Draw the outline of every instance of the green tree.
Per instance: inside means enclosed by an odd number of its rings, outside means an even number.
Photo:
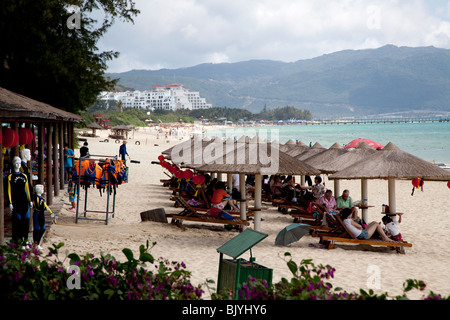
[[[48,0],[44,1],[26,0],[1,0],[0,11],[0,86],[68,111],[76,113],[85,110],[95,102],[100,91],[111,89],[115,83],[103,77],[108,61],[117,57],[119,53],[114,51],[98,52],[97,42],[113,24],[116,18],[133,23],[133,19],[139,12],[132,0]],[[100,12],[104,14],[101,23],[92,17]]]

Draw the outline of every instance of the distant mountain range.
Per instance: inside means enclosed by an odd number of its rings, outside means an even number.
[[[153,85],[174,82],[181,83],[192,91],[199,91],[201,96],[216,107],[244,108],[253,112],[260,112],[266,105],[268,109],[290,105],[302,109],[310,110],[315,117],[329,117],[360,116],[387,113],[398,113],[416,111],[442,112],[446,114],[450,111],[450,50],[431,47],[399,47],[388,45],[377,49],[355,50],[347,50],[325,55],[315,58],[289,63],[267,60],[254,60],[236,63],[202,64],[192,67],[176,69],[146,70],[137,70],[121,73],[112,73],[104,75],[113,79],[120,78],[119,85],[138,90],[149,90]]]

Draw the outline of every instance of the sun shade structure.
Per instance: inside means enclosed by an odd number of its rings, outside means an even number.
[[[267,142],[255,143],[256,139],[251,139],[248,143],[242,142],[238,142],[234,144],[213,144],[208,145],[211,151],[218,151],[211,157],[212,163],[196,167],[197,171],[206,172],[219,173],[240,174],[240,180],[245,181],[242,175],[249,174],[255,175],[255,230],[259,231],[261,222],[261,213],[262,175],[317,175],[321,172],[313,167],[305,164],[298,160],[279,150],[279,144]],[[246,215],[245,200],[241,204],[241,219],[246,219]],[[223,156],[217,157],[221,152]],[[245,183],[242,188],[245,189]],[[243,139],[239,141],[247,141]]]
[[[369,157],[364,160],[349,166],[345,169],[338,172],[330,176],[330,179],[388,179],[392,178],[397,179],[412,179],[420,177],[426,180],[439,180],[446,181],[450,179],[450,172],[400,149],[392,143],[390,143],[380,151],[376,151],[373,156]]]
[[[392,213],[396,213],[395,190],[395,179],[407,179],[422,178],[426,180],[446,181],[450,180],[450,172],[404,151],[400,149],[392,143],[390,143],[380,151],[377,151],[373,156],[352,165],[328,177],[331,179],[389,179],[389,205]]]
[[[335,173],[344,169],[358,162],[374,156],[378,151],[372,148],[366,143],[361,143],[356,149],[349,151],[345,152],[341,155],[327,161],[323,159],[319,166],[317,167],[321,167],[327,173]],[[307,159],[306,164],[311,159]]]
[[[335,160],[339,157],[349,152],[343,148],[339,143],[335,143],[328,149],[323,150],[323,151],[312,156],[305,160],[304,163],[312,166],[320,170],[322,173],[327,174],[337,172],[332,170],[328,164],[329,163]]]
[[[306,164],[311,165],[318,169],[324,174],[328,174],[336,172],[336,171],[330,169],[329,163],[335,160],[339,157],[349,152],[343,148],[339,143],[334,143],[330,148],[310,157],[303,162]],[[340,195],[340,184],[337,178],[334,182],[334,193],[336,197]]]
[[[288,152],[287,153],[287,154],[292,156],[301,161],[303,161],[309,158],[326,150],[321,144],[317,142],[311,147],[301,147],[295,148]]]
[[[319,170],[298,160],[284,152],[280,151],[278,144],[268,143],[239,143],[238,141],[230,151],[227,150],[227,145],[223,144],[223,156],[214,158],[213,163],[203,165],[196,168],[200,171],[206,172],[256,174],[271,175],[281,174],[282,175],[315,175],[320,174]]]

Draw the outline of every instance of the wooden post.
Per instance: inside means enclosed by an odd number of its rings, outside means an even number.
[[[45,125],[42,121],[38,126],[38,180],[39,184],[44,185],[45,185],[44,168],[44,143],[45,129]]]
[[[361,182],[361,201],[364,202],[366,201],[363,199],[368,199],[368,180],[366,179],[362,179]],[[366,223],[368,220],[368,208],[363,208],[362,211],[362,218]],[[369,204],[367,200],[367,203],[363,204],[364,206],[368,206]]]
[[[262,194],[262,178],[261,174],[256,174],[255,177],[255,191],[254,195],[255,199],[255,217],[254,215],[255,223],[255,231],[261,232],[261,214],[262,216],[261,210],[262,206],[261,208],[262,200],[261,202]]]
[[[388,181],[389,202],[389,211],[392,213],[397,213],[396,204],[396,199],[395,195],[396,191],[396,181],[394,178],[390,178]]]
[[[240,216],[241,220],[245,221],[247,220],[246,213],[246,197],[245,178],[245,174],[239,174],[239,185],[241,194],[240,209]]]
[[[59,153],[58,147],[59,131],[59,125],[58,123],[54,123],[53,128],[53,134],[52,136],[53,140],[52,142],[53,146],[52,150],[53,164],[53,172],[54,180],[53,178],[54,184],[53,182],[54,190],[54,194],[56,197],[59,196],[59,189],[60,185],[59,180],[59,163],[58,159]]]
[[[47,126],[47,146],[46,161],[47,159],[46,166],[46,170],[47,174],[46,181],[47,190],[46,188],[47,204],[49,206],[53,204],[53,196],[52,167],[52,161],[53,157],[52,156],[53,152],[52,141],[52,131],[53,127],[52,123],[48,123]]]
[[[341,195],[340,192],[340,181],[339,179],[335,179],[334,182],[334,195],[336,199]]]
[[[4,189],[3,178],[0,184],[0,245],[4,245],[5,244],[4,237],[5,239],[4,224],[4,212],[5,214],[4,205]],[[1,140],[0,142],[0,171],[3,176],[3,154],[2,149],[3,151],[3,144]]]
[[[60,190],[64,190],[65,185],[64,180],[64,133],[64,124],[60,122],[59,127],[59,157],[60,177]]]

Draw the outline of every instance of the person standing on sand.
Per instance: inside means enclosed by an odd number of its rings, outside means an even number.
[[[119,151],[119,155],[124,162],[125,165],[126,163],[126,156],[130,157],[129,156],[129,153],[128,155],[126,147],[127,141],[125,140],[123,140],[123,144],[120,146]]]

